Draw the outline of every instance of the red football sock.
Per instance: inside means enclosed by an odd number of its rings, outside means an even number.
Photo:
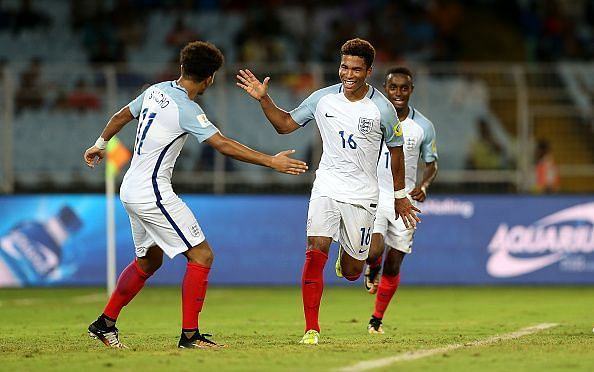
[[[304,311],[306,324],[305,331],[313,329],[319,332],[320,329],[318,321],[320,304],[323,291],[323,270],[328,258],[327,254],[318,250],[307,250],[306,257],[302,277],[302,294]]]
[[[122,308],[128,304],[143,287],[145,282],[151,275],[144,272],[140,267],[136,259],[123,270],[118,279],[116,287],[109,300],[103,312],[102,313],[115,321],[119,315]]]
[[[182,329],[187,330],[194,330],[198,329],[198,322],[199,314],[202,309],[208,284],[208,275],[211,268],[196,263],[188,262],[182,285]]]
[[[382,255],[380,255],[372,264],[368,264],[369,267],[372,268],[376,268],[380,266],[381,266],[382,262]]]
[[[393,296],[397,289],[400,282],[400,273],[396,276],[388,276],[384,274],[381,277],[378,289],[376,296],[375,306],[375,310],[373,314],[374,317],[382,319],[387,308]]]

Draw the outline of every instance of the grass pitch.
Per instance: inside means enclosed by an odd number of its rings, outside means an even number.
[[[202,333],[213,333],[215,341],[229,346],[223,350],[180,350],[176,348],[180,326],[180,289],[147,287],[123,311],[118,322],[121,341],[131,348],[127,350],[111,350],[86,335],[86,328],[102,310],[106,299],[103,289],[92,288],[0,289],[0,371],[93,371],[97,370],[128,371],[327,371],[352,366],[359,362],[398,355],[409,351],[433,349],[456,344],[468,344],[461,348],[410,361],[401,361],[374,370],[390,371],[594,371],[594,289],[590,287],[456,287],[413,287],[401,286],[384,319],[385,335],[368,335],[365,329],[373,307],[373,298],[359,286],[329,287],[325,289],[320,316],[322,329],[320,346],[306,346],[297,344],[304,332],[300,288],[209,288],[200,326]],[[541,323],[560,323],[556,327],[518,338],[477,345],[472,343]]]

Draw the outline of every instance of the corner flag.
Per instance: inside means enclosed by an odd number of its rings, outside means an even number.
[[[131,159],[131,153],[129,149],[120,142],[118,138],[115,135],[108,143],[106,147],[107,156],[106,171],[106,175],[110,176],[114,176],[118,174],[120,169]]]

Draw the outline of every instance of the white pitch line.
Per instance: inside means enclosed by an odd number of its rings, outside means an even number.
[[[348,367],[344,367],[338,370],[345,372],[365,371],[390,365],[394,363],[419,359],[430,356],[447,352],[465,347],[481,346],[491,344],[499,341],[503,341],[513,339],[532,334],[554,327],[559,325],[556,323],[542,323],[534,326],[523,328],[514,332],[501,335],[492,336],[485,339],[466,343],[453,344],[442,347],[431,349],[411,351],[385,358],[367,361],[363,361]]]
[[[7,306],[27,306],[36,305],[41,303],[45,301],[45,299],[40,297],[35,298],[19,298],[10,300],[6,300],[0,301],[0,307]],[[71,297],[70,300],[75,303],[87,303],[100,302],[106,300],[106,295],[103,293],[92,293],[94,294],[83,295]]]
[[[95,293],[93,294],[84,295],[73,297],[72,300],[73,302],[78,303],[88,303],[99,302],[107,300],[107,297],[105,293]]]

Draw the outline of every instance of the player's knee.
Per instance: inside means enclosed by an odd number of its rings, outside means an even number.
[[[211,249],[209,251],[205,253],[204,260],[204,265],[208,267],[211,267],[214,260],[214,254]]]
[[[162,263],[162,258],[161,260],[155,259],[150,259],[147,257],[143,258],[139,258],[137,261],[140,268],[146,275],[150,276],[152,275],[161,267]]]
[[[370,251],[366,261],[367,264],[373,264],[377,262],[380,258],[381,257],[383,252],[377,252],[377,253]]]
[[[183,254],[187,257],[189,262],[196,263],[205,266],[210,267],[214,260],[214,253],[207,244],[201,244],[191,248]]]
[[[362,272],[362,266],[360,267],[356,265],[351,265],[345,264],[342,268],[342,274],[344,278],[350,281],[354,281],[358,279],[361,276]]]
[[[307,240],[307,250],[317,250],[322,252],[328,254],[330,245],[332,240],[331,238],[323,237],[308,237]]]
[[[355,281],[360,277],[361,273],[359,273],[355,274],[347,275],[343,274],[343,277],[349,281]]]
[[[159,262],[151,262],[146,265],[143,270],[144,271],[149,275],[153,275],[162,265],[162,261],[157,261]]]
[[[400,265],[385,265],[383,271],[383,275],[392,276],[397,276],[399,273],[400,269]]]

